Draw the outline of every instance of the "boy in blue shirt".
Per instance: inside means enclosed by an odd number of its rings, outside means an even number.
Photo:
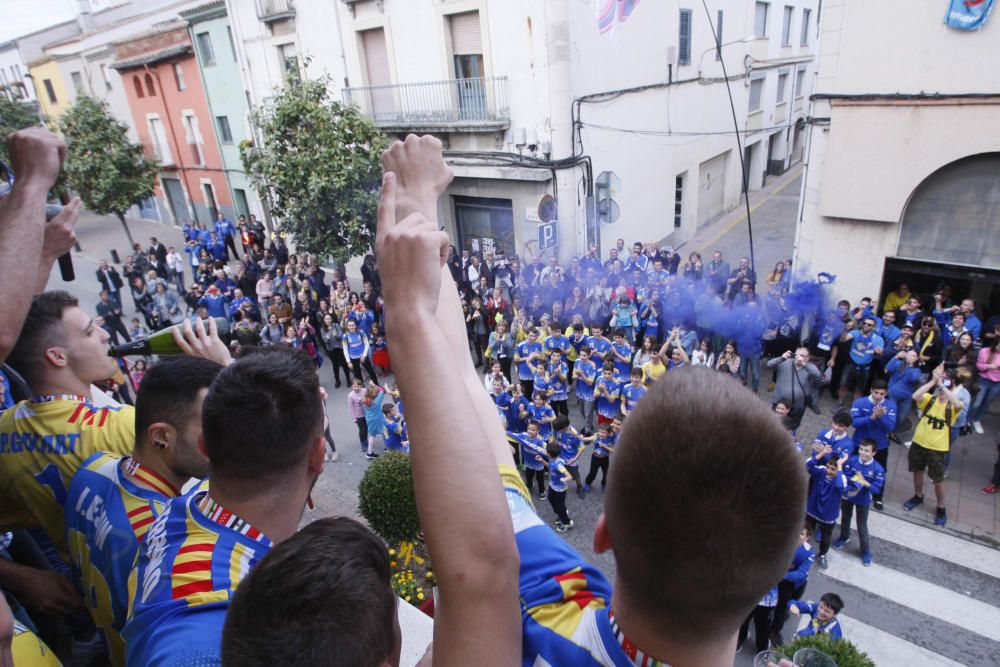
[[[570,372],[567,362],[563,358],[563,351],[557,348],[552,350],[549,362],[549,380],[551,393],[549,399],[554,410],[561,415],[568,416],[568,399]]]
[[[513,362],[517,365],[518,377],[521,383],[524,396],[532,396],[534,391],[533,380],[533,372],[530,362],[541,356],[543,351],[542,344],[537,341],[538,336],[536,328],[529,328],[526,339],[516,347]]]
[[[801,598],[807,585],[809,574],[815,559],[815,550],[810,541],[813,530],[808,521],[803,526],[799,535],[799,544],[795,551],[787,572],[778,585],[778,599],[771,627],[770,638],[775,647],[783,644],[781,631],[787,619],[789,611],[788,604],[791,600]]]
[[[842,496],[841,505],[841,523],[840,536],[832,545],[834,549],[841,550],[850,539],[850,525],[853,511],[857,512],[857,528],[859,536],[861,558],[864,565],[869,566],[872,561],[867,523],[869,510],[874,494],[881,494],[885,481],[885,469],[875,458],[876,447],[873,440],[866,438],[860,443],[857,455],[849,458],[843,469],[848,484]]]
[[[611,348],[611,341],[603,336],[603,327],[599,324],[595,324],[590,327],[592,334],[588,340],[588,344],[592,351],[591,360],[600,367],[603,367],[605,360],[610,359],[609,355]]]
[[[552,382],[548,370],[548,362],[545,357],[541,356],[527,363],[532,372],[532,383],[533,391],[532,395],[542,393],[548,401],[554,390]]]
[[[402,417],[396,405],[392,403],[383,403],[382,408],[384,419],[384,440],[386,452],[393,451],[400,451],[405,453],[409,453],[409,446],[408,435],[405,422]]]
[[[847,430],[852,424],[851,414],[843,410],[834,414],[830,429],[819,433],[813,443],[813,452],[819,452],[825,447],[829,447],[829,453],[838,459],[844,455],[850,456],[854,454],[855,445],[853,440],[847,435]]]
[[[807,520],[814,529],[818,523],[822,528],[818,561],[821,569],[827,569],[828,565],[826,555],[829,549],[833,530],[839,514],[841,495],[847,487],[846,478],[842,470],[849,456],[845,454],[838,458],[831,456],[832,448],[826,446],[807,460],[806,466],[812,481],[807,503]]]
[[[520,451],[520,457],[524,467],[526,486],[530,490],[534,480],[537,480],[538,500],[546,500],[545,474],[548,460],[547,445],[546,440],[539,435],[541,425],[534,419],[527,421],[526,431],[522,433],[507,431],[508,438],[518,443]]]
[[[570,339],[565,336],[560,324],[554,322],[551,335],[546,338],[543,343],[543,350],[545,354],[549,355],[556,350],[560,351],[563,355],[567,354],[571,347]]]
[[[599,426],[591,457],[591,465],[583,487],[585,491],[589,491],[592,483],[596,480],[598,471],[601,471],[601,490],[606,491],[607,478],[610,456],[616,446],[617,435],[613,433],[611,424],[605,423]]]
[[[554,442],[547,445],[549,480],[548,500],[557,518],[556,523],[556,530],[562,534],[574,526],[566,507],[566,495],[568,482],[573,478],[566,468],[566,461],[562,458],[560,446]],[[545,460],[539,455],[536,460],[541,464]]]
[[[843,333],[841,340],[845,341],[850,340],[849,357],[848,362],[842,372],[839,394],[839,409],[843,408],[848,393],[854,391],[856,398],[860,396],[867,386],[874,358],[881,355],[885,345],[884,340],[879,334],[875,333],[876,321],[873,317],[865,317],[862,322],[860,330],[855,329]]]
[[[588,435],[592,434],[594,429],[595,395],[595,385],[598,373],[597,366],[591,359],[591,350],[587,347],[581,347],[578,353],[578,358],[572,371],[575,393],[579,402],[581,415],[584,420],[584,433]]]
[[[621,388],[621,413],[626,416],[637,406],[639,401],[646,393],[647,389],[643,384],[643,370],[633,367],[630,372],[631,378],[631,382]]]
[[[539,423],[539,434],[545,441],[549,441],[552,436],[552,423],[556,420],[556,415],[554,411],[547,401],[544,393],[536,392],[533,396],[532,403],[527,406],[526,417]]]
[[[584,497],[585,492],[579,471],[579,459],[588,444],[596,440],[596,436],[583,437],[570,425],[568,417],[559,414],[552,426],[555,432],[554,441],[561,449],[561,457],[570,475],[575,482],[578,496]]]
[[[613,361],[617,375],[624,379],[628,376],[631,367],[632,349],[631,345],[626,341],[624,332],[620,329],[615,329],[613,336],[614,340],[610,349],[611,353],[610,357]]]
[[[870,396],[855,399],[851,409],[851,414],[855,431],[853,437],[856,446],[865,438],[871,438],[876,444],[875,460],[885,469],[888,465],[889,435],[895,430],[897,411],[895,403],[887,398],[887,382],[882,378],[872,381]],[[882,491],[873,494],[873,504],[876,510],[882,510]]]
[[[793,600],[788,603],[788,608],[791,613],[797,616],[804,613],[812,617],[810,623],[797,633],[797,636],[809,636],[821,634],[828,634],[832,639],[838,640],[844,637],[837,616],[844,606],[842,599],[834,593],[825,593],[818,604],[814,602]]]
[[[619,413],[620,384],[614,379],[614,366],[609,362],[603,366],[601,378],[596,381],[594,390],[596,410],[598,415],[598,424],[611,422]]]

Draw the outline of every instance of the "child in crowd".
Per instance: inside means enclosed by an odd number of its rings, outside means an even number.
[[[637,406],[641,398],[645,395],[647,390],[643,383],[643,371],[639,368],[632,368],[630,372],[631,382],[620,389],[621,399],[621,413],[626,416]]]
[[[382,377],[388,376],[391,371],[390,360],[386,338],[381,329],[377,323],[371,324],[371,332],[370,336],[373,342],[372,351],[372,362]]]
[[[588,341],[588,347],[592,350],[591,359],[598,367],[603,367],[605,360],[611,360],[610,349],[611,351],[611,341],[603,336],[603,328],[596,324],[591,327],[591,335]]]
[[[801,598],[804,593],[815,557],[815,550],[810,542],[813,532],[813,526],[807,521],[799,533],[799,545],[796,549],[787,573],[778,585],[778,599],[771,628],[770,637],[773,644],[779,647],[783,642],[781,632],[789,613],[788,604],[791,600]]]
[[[611,422],[619,413],[620,384],[614,379],[614,365],[609,362],[604,365],[600,379],[596,381],[594,390],[596,411],[598,415],[598,424]]]
[[[409,443],[406,425],[395,404],[389,403],[383,403],[382,410],[384,421],[384,430],[383,434],[386,451],[400,451],[405,453],[409,453]]]
[[[128,331],[129,335],[132,340],[143,340],[149,337],[150,333],[148,329],[140,323],[139,318],[132,318],[131,322],[131,326]]]
[[[852,515],[856,509],[861,558],[864,565],[869,566],[872,561],[867,523],[869,511],[873,497],[881,492],[885,482],[885,471],[882,465],[875,460],[876,444],[873,439],[866,438],[861,441],[857,455],[850,457],[843,469],[848,482],[841,501],[841,524],[840,535],[833,545],[834,549],[841,550],[850,539],[850,526]]]
[[[531,362],[542,355],[542,344],[538,342],[537,330],[532,328],[527,331],[527,339],[517,345],[513,360],[517,367],[518,377],[522,385],[522,390],[526,396],[531,396],[534,390],[533,383],[533,371]]]
[[[787,399],[779,399],[772,405],[772,410],[779,419],[784,427],[788,430],[793,439],[794,446],[797,452],[801,453],[803,450],[803,445],[800,439],[797,438],[796,432],[789,417],[792,409],[791,401]]]
[[[803,613],[812,617],[810,623],[798,632],[796,636],[809,636],[821,634],[828,634],[833,640],[839,640],[844,636],[837,616],[844,606],[842,599],[836,593],[825,593],[820,599],[819,603],[808,601],[791,600],[788,604],[788,608],[791,613],[797,616]]]
[[[558,348],[553,348],[550,353],[549,370],[549,385],[551,392],[549,398],[552,407],[558,414],[568,416],[568,402],[569,381],[570,377],[568,364],[563,359],[563,351]]]
[[[528,363],[532,373],[532,396],[542,393],[548,401],[553,391],[552,380],[549,373],[548,366],[548,361],[546,357],[541,356]]]
[[[846,478],[843,472],[843,466],[849,457],[846,453],[837,458],[833,456],[831,446],[826,445],[807,460],[806,466],[812,481],[806,508],[807,520],[815,528],[817,524],[822,527],[818,561],[821,569],[827,569],[828,564],[826,555],[829,549],[833,530],[840,512],[840,497],[847,487]]]
[[[500,387],[501,391],[505,391],[510,384],[508,378],[504,375],[501,362],[497,361],[493,361],[489,372],[484,375],[484,385],[492,397],[496,398],[497,394],[495,394],[493,389],[495,381],[500,381]]]
[[[625,378],[629,376],[633,351],[632,347],[626,339],[625,332],[620,329],[616,329],[613,334],[613,342],[610,349],[610,354],[609,358],[613,360],[616,373],[620,377]]]
[[[533,481],[537,480],[538,500],[546,500],[545,474],[548,459],[547,446],[546,440],[539,435],[541,425],[534,419],[527,421],[526,431],[520,433],[508,430],[507,435],[509,440],[516,442],[520,450],[520,458],[524,468],[526,485],[530,493]]]
[[[549,480],[548,500],[557,517],[556,524],[556,530],[561,533],[568,531],[574,525],[566,508],[566,500],[567,484],[572,478],[566,467],[566,463],[561,454],[561,447],[556,443],[552,442],[547,445]],[[538,463],[546,463],[540,455],[535,457]]]
[[[854,453],[854,441],[846,432],[852,423],[851,414],[845,410],[841,410],[834,413],[830,428],[818,434],[813,444],[813,451],[818,452],[828,446],[834,458],[838,459],[846,454],[850,458]]]
[[[527,406],[526,413],[521,416],[540,423],[539,435],[547,442],[552,438],[552,423],[556,420],[556,415],[544,394],[540,392],[536,392],[532,399],[532,403]]]
[[[564,415],[558,415],[552,426],[555,432],[554,441],[561,447],[561,457],[571,477],[575,482],[578,496],[583,497],[585,492],[579,471],[579,460],[587,444],[595,441],[597,436],[582,437],[570,423],[568,417]]]
[[[382,405],[385,397],[385,389],[373,383],[367,389],[363,400],[364,414],[367,430],[367,443],[366,458],[371,461],[379,456],[374,450],[376,438],[383,435],[385,427]]]
[[[578,359],[574,365],[573,376],[574,390],[579,402],[581,415],[584,420],[584,434],[590,435],[594,432],[595,392],[595,385],[598,373],[597,367],[591,359],[591,351],[589,347],[581,347],[578,352]]]
[[[590,469],[584,483],[584,490],[589,491],[592,484],[596,479],[599,470],[601,474],[601,490],[606,491],[607,477],[611,454],[614,450],[618,434],[612,433],[612,424],[604,423],[599,426],[592,453]]]
[[[753,611],[749,614],[739,630],[737,641],[737,652],[740,651],[749,633],[749,626],[752,619],[754,624],[755,642],[755,649],[759,653],[768,649],[769,632],[778,598],[778,587],[774,586],[759,602]]]
[[[365,392],[363,382],[359,379],[354,379],[351,385],[351,390],[347,396],[350,413],[356,424],[362,451],[366,451],[368,443],[368,432],[367,423],[365,417],[365,408],[364,404],[365,396]]]

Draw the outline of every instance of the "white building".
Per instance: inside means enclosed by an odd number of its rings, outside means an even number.
[[[9,100],[30,103],[34,103],[36,99],[35,93],[28,74],[28,68],[22,57],[15,40],[0,44],[0,94]]]
[[[838,296],[855,302],[863,296],[882,297],[903,281],[926,298],[941,281],[950,285],[956,298],[970,294],[994,313],[1000,308],[997,286],[1000,270],[1000,192],[1000,70],[980,64],[1000,62],[1000,18],[992,17],[980,31],[965,32],[945,27],[941,6],[897,0],[862,4],[830,0],[823,3],[821,51],[806,160],[802,210],[793,258],[800,273],[826,271],[839,275],[835,285]]]

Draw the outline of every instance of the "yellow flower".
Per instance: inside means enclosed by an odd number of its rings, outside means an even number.
[[[390,556],[395,556],[396,554],[396,550],[394,549],[389,549],[388,553],[389,553]]]
[[[406,596],[405,599],[405,601],[409,602],[411,601],[411,597],[410,596]]]
[[[425,575],[426,578],[433,578],[434,576],[433,572],[431,571],[427,571]]]
[[[423,593],[418,593],[417,596],[418,600],[423,600],[425,597]]]

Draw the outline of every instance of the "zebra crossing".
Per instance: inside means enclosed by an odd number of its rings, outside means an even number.
[[[806,599],[817,599],[825,592],[836,592],[846,603],[840,617],[845,636],[881,666],[927,667],[964,665],[972,667],[1000,665],[1000,551],[873,511],[869,518],[874,564],[864,567],[858,555],[856,534],[842,551],[830,550],[828,570],[813,568],[805,595]],[[747,647],[737,657],[735,665],[752,665],[753,650]]]

